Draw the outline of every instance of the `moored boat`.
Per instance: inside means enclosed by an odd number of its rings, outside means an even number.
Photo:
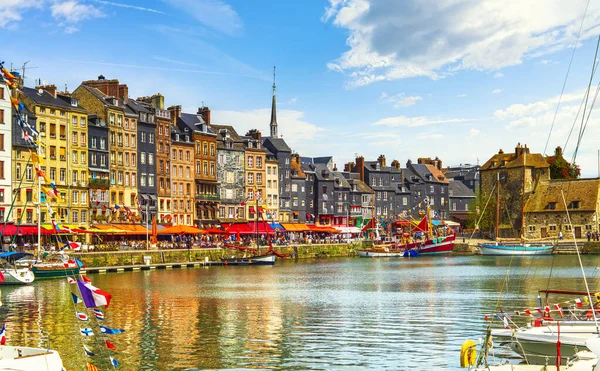
[[[59,278],[64,278],[68,276],[73,276],[78,275],[83,264],[76,259],[71,259],[66,255],[62,253],[58,253],[56,254],[51,254],[46,261],[37,261],[33,262],[29,260],[16,261],[17,266],[32,265],[31,269],[36,279]]]
[[[553,245],[541,245],[519,244],[506,244],[490,243],[488,244],[481,244],[480,248],[482,255],[491,256],[518,256],[547,255],[551,255],[553,251]]]
[[[53,350],[48,349],[13,346],[0,346],[0,370],[40,371],[65,371],[61,358],[58,352]]]
[[[0,256],[4,264],[0,271],[3,275],[3,279],[0,283],[0,285],[25,285],[33,282],[35,278],[33,273],[28,266],[20,267],[16,265],[17,260],[29,257],[33,257],[33,254],[18,252],[3,252]]]
[[[245,256],[241,257],[221,258],[222,263],[225,265],[274,265],[277,257],[274,253],[268,252],[267,254],[261,255]]]

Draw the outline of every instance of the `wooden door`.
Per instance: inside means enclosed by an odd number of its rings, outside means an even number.
[[[541,229],[540,227],[540,232],[541,238],[544,238],[548,237],[547,227],[546,229],[546,227],[542,227]]]
[[[575,237],[577,238],[581,238],[582,236],[582,231],[581,227],[575,227]]]

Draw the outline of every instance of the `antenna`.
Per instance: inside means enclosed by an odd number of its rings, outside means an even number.
[[[68,92],[67,83],[65,83],[65,93]]]

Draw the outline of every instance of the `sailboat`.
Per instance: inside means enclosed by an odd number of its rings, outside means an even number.
[[[499,236],[500,204],[500,173],[497,174],[497,188],[495,243],[485,243],[481,244],[480,249],[483,255],[494,256],[512,256],[516,255],[521,256],[544,255],[551,255],[553,251],[553,245],[542,244],[538,245],[527,244],[523,242],[524,236],[524,229],[525,223],[524,216],[525,198],[524,200],[525,190],[526,159],[527,153],[523,152],[524,162],[524,167],[523,178],[522,195],[521,224],[521,233],[522,243],[510,243],[504,244],[499,242]]]
[[[57,351],[44,348],[36,348],[16,346],[0,346],[0,370],[40,371],[65,371],[60,355]]]
[[[29,266],[22,267],[17,265],[17,262],[21,259],[34,256],[32,254],[19,252],[5,252],[0,254],[0,258],[4,263],[2,268],[0,268],[1,278],[0,285],[13,285],[28,284],[34,281],[35,277]]]

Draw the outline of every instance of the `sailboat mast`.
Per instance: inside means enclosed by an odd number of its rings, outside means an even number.
[[[497,192],[496,209],[496,213],[495,234],[495,240],[498,241],[499,237],[499,229],[500,209],[500,172],[498,172],[497,175]]]
[[[522,200],[521,221],[521,239],[524,240],[525,236],[525,232],[524,227],[525,229],[524,209],[525,195],[526,173],[526,158],[527,152],[524,148],[523,150],[524,162],[523,175],[523,179]]]
[[[38,243],[37,244],[37,257],[41,256],[40,255],[41,247],[41,179],[39,175],[36,170],[36,172],[38,183],[37,195],[38,199],[37,206],[37,225],[38,229],[37,238]],[[40,159],[40,146],[39,143],[36,150],[38,157],[38,164],[41,160]]]

